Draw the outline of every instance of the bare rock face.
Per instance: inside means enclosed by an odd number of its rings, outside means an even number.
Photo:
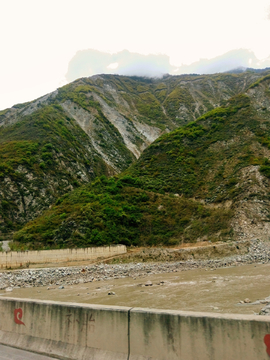
[[[52,100],[57,96],[58,90],[57,90],[53,92],[45,95],[33,101],[23,104],[16,105],[9,109],[6,109],[3,115],[1,116],[0,114],[0,126],[7,126],[12,125],[24,118],[25,116],[30,115],[36,111],[38,111],[42,106],[50,104]]]
[[[10,241],[2,241],[2,251],[7,251],[5,252],[10,251],[9,242]]]
[[[60,105],[70,117],[74,118],[79,125],[85,132],[88,136],[93,146],[102,159],[117,172],[120,172],[125,167],[128,160],[122,152],[117,150],[119,142],[123,142],[127,148],[135,157],[139,157],[141,150],[137,147],[136,142],[140,135],[140,134],[129,121],[108,106],[106,106],[104,101],[100,97],[99,100],[102,101],[103,107],[110,111],[104,111],[108,120],[116,127],[120,134],[119,138],[112,137],[100,119],[92,113],[85,110],[71,101],[66,101]],[[106,148],[104,148],[104,140],[106,144]],[[102,132],[102,139],[101,141],[100,134]],[[144,145],[146,146],[150,143],[149,143]]]
[[[270,227],[269,218],[270,213],[269,212],[270,201],[268,200],[269,180],[259,172],[259,166],[249,166],[240,171],[240,177],[239,188],[241,185],[241,194],[233,206],[234,210],[234,217],[232,223],[236,237],[245,240],[249,240],[257,237],[263,240],[269,240]]]

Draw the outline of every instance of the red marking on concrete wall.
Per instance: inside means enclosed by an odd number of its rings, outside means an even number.
[[[25,326],[25,324],[21,321],[23,313],[22,309],[20,308],[16,309],[14,309],[14,320],[16,324],[23,325]]]
[[[264,342],[267,348],[266,351],[269,356],[270,356],[270,334],[266,334],[264,338]]]

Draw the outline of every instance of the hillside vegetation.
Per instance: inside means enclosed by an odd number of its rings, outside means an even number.
[[[268,159],[270,144],[270,95],[269,86],[270,80],[267,75],[260,83],[259,88],[252,87],[247,93],[238,95],[229,99],[226,105],[211,111],[189,124],[159,138],[145,151],[137,162],[128,169],[125,173],[139,178],[145,189],[153,191],[178,193],[190,197],[194,197],[202,199],[209,203],[233,199],[242,193],[240,170],[251,165],[260,165],[260,171],[266,176],[269,163]]]
[[[31,249],[96,246],[113,244],[140,245],[149,246],[159,244],[174,245],[184,242],[193,242],[200,238],[206,237],[215,241],[219,238],[230,238],[231,230],[229,223],[231,216],[231,210],[217,210],[211,209],[191,200],[145,191],[134,186],[138,186],[137,180],[130,177],[126,177],[118,179],[114,177],[108,179],[104,176],[94,181],[91,185],[84,186],[60,198],[55,205],[48,210],[40,217],[27,224],[24,228],[15,234],[14,240],[18,242],[17,248],[24,249]]]
[[[122,243],[138,245],[174,244],[204,240],[250,239],[257,236],[268,240],[270,216],[269,212],[270,142],[270,80],[268,75],[248,88],[245,93],[230,97],[224,105],[200,116],[197,120],[160,137],[145,150],[139,160],[117,177],[107,179],[103,177],[61,198],[42,216],[29,223],[21,230],[14,235],[19,244],[32,248],[83,246],[116,243]]]
[[[26,222],[38,215],[61,195],[75,188],[84,183],[88,183],[98,175],[105,174],[109,175],[112,171],[96,152],[87,136],[74,121],[66,116],[61,107],[54,105],[43,108],[32,114],[27,116],[21,121],[7,127],[0,127],[0,234],[4,236],[20,227]]]

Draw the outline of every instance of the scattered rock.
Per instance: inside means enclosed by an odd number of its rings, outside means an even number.
[[[251,305],[256,305],[265,304],[268,302],[258,300],[256,301],[251,303]]]
[[[115,292],[111,291],[110,292],[109,290],[108,295],[116,295]]]
[[[145,286],[152,286],[154,284],[150,281],[147,281],[145,284]]]
[[[268,315],[269,317],[270,313],[270,304],[267,305],[262,309],[261,310],[259,313],[259,315]]]

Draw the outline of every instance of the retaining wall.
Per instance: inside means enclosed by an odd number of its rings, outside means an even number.
[[[221,315],[217,314],[143,309],[135,308],[41,301],[15,299],[11,298],[2,298],[0,302],[0,343],[56,357],[60,359],[93,360],[208,360],[269,360],[270,348],[270,334],[270,322],[267,317],[243,315]]]
[[[123,254],[127,252],[126,245],[113,245],[115,246],[99,247],[94,247],[79,249],[68,249],[50,250],[30,251],[16,252],[12,251],[8,252],[0,252],[0,268],[16,268],[26,266],[30,264],[38,264],[61,263],[89,260],[94,260],[98,258],[105,258],[120,254]]]

